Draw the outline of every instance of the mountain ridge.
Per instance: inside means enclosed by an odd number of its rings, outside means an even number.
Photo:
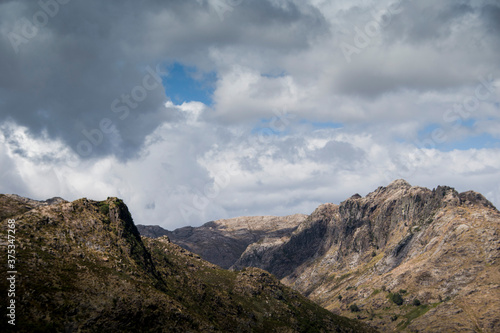
[[[104,201],[95,201],[84,198],[71,202],[56,200],[52,202],[39,202],[17,196],[0,194],[0,203],[3,214],[0,227],[1,238],[6,240],[8,232],[7,219],[15,220],[16,240],[16,278],[15,291],[16,327],[9,326],[5,318],[0,323],[2,332],[111,332],[130,331],[153,332],[300,332],[308,331],[329,332],[375,332],[364,324],[331,313],[282,284],[269,273],[257,268],[251,268],[236,272],[223,270],[192,253],[170,242],[167,237],[155,239],[140,236],[126,205],[118,198],[109,198]],[[7,279],[0,279],[0,290],[8,290]],[[6,310],[8,299],[4,297],[0,299],[0,307]],[[6,254],[7,244],[1,243],[0,247]]]
[[[322,204],[281,241],[265,237],[249,245],[231,267],[236,270],[248,267],[258,267],[273,273],[285,283],[335,313],[361,319],[381,330],[393,330],[427,332],[453,330],[493,332],[500,329],[500,268],[500,212],[483,196],[475,191],[458,192],[449,186],[439,186],[432,190],[410,184],[403,180],[397,180],[386,186],[381,186],[364,197],[356,194],[339,204]],[[391,297],[402,298],[402,304],[392,302]]]
[[[281,217],[269,216],[240,217],[229,219],[224,219],[208,222],[199,227],[184,227],[171,231],[166,230],[158,226],[151,226],[137,225],[139,232],[143,235],[153,237],[164,236],[168,236],[172,242],[200,255],[204,259],[220,266],[225,269],[230,268],[250,244],[261,241],[265,239],[283,240],[308,216],[304,214],[295,214]]]

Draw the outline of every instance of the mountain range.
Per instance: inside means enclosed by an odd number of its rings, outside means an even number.
[[[4,276],[0,281],[2,318],[0,325],[0,332],[376,332],[372,328],[360,322],[332,313],[290,288],[283,285],[276,277],[259,268],[247,268],[236,271],[225,270],[174,244],[167,237],[151,238],[140,235],[124,202],[116,197],[102,201],[95,201],[84,198],[69,203],[61,198],[38,201],[12,195],[0,195],[0,243],[2,266],[7,268],[7,249],[13,258]]]
[[[500,332],[500,213],[484,196],[473,191],[459,193],[449,186],[440,186],[432,190],[412,185],[403,180],[397,180],[385,187],[381,186],[364,197],[356,194],[339,204],[324,203],[309,215],[294,215],[283,217],[243,217],[209,222],[199,227],[186,227],[171,231],[155,226],[138,226],[139,233],[151,237],[166,236],[173,242],[215,264],[234,271],[256,267],[270,272],[284,283],[333,313],[360,320],[381,331],[430,332]]]

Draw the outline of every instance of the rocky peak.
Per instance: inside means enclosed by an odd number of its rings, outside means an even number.
[[[43,201],[30,199],[14,194],[5,194],[5,197],[7,197],[13,200],[24,203],[29,206],[34,207],[44,206],[67,202],[67,201],[62,198],[58,197],[54,197]]]
[[[350,314],[349,305],[362,303],[369,318],[384,331],[391,331],[398,327],[409,326],[413,331],[425,326],[427,331],[445,331],[453,329],[453,321],[473,330],[477,322],[484,331],[500,330],[498,313],[493,315],[495,306],[491,305],[492,281],[498,278],[498,266],[500,239],[500,214],[491,203],[480,194],[472,191],[458,193],[453,187],[439,186],[432,190],[412,185],[403,180],[398,180],[385,187],[380,187],[365,197],[353,196],[339,205],[327,204],[319,206],[285,243],[260,248],[257,244],[250,245],[237,262],[237,269],[248,265],[263,268],[278,276],[285,282],[326,307],[344,314]],[[398,316],[411,317],[411,309],[392,308],[385,287],[392,292],[404,289],[406,299],[418,299],[426,304],[422,309],[438,308],[419,320],[396,321]],[[458,314],[467,310],[462,305],[474,303],[475,311],[489,311],[490,315],[479,318],[464,318]],[[374,313],[388,317],[384,320],[374,320]],[[444,304],[442,300],[456,298],[456,302]],[[449,322],[439,321],[441,317],[451,318]],[[477,273],[481,275],[481,280],[473,280]],[[500,299],[494,303],[500,305]]]
[[[68,202],[61,198],[57,197],[43,201],[40,201],[22,197],[18,195],[14,194],[0,194],[0,220],[5,218],[26,212],[34,208],[44,206],[48,206]]]
[[[465,191],[467,192],[460,193],[458,196],[460,200],[460,204],[468,206],[473,206],[477,205],[493,209],[497,208],[488,200],[481,194],[474,191]]]
[[[356,194],[338,205],[330,203],[320,205],[294,229],[275,237],[264,237],[249,243],[239,256],[232,268],[258,267],[270,271],[288,285],[301,292],[333,312],[362,319],[384,331],[438,332],[455,330],[459,327],[467,331],[495,332],[500,330],[500,297],[495,297],[498,293],[500,254],[500,214],[492,204],[479,193],[471,191],[460,193],[450,186],[439,186],[434,189],[413,186],[401,179],[379,188],[363,197]],[[251,219],[238,218],[228,225],[214,221],[205,225],[214,234],[198,243],[200,253],[208,248],[216,248],[221,243],[221,235],[229,229],[233,235],[248,235]],[[401,303],[393,302],[395,294],[401,297]],[[196,235],[196,228],[190,228],[190,235]]]
[[[338,210],[339,206],[335,204],[331,203],[326,203],[318,206],[309,217],[308,220],[327,219]]]
[[[402,179],[398,179],[393,181],[386,187],[389,189],[409,188],[412,187],[406,180]]]
[[[165,229],[158,225],[149,225],[147,226],[138,224],[137,227],[138,230],[141,235],[146,237],[153,238],[167,237],[166,235],[168,234],[168,230]]]

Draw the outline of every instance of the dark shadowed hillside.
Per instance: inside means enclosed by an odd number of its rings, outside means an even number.
[[[138,230],[142,235],[154,238],[165,235],[169,237],[172,242],[200,255],[204,259],[220,266],[226,269],[231,267],[240,257],[249,245],[254,243],[271,242],[285,242],[291,234],[307,217],[308,215],[298,214],[283,217],[267,216],[241,217],[208,222],[199,227],[185,227],[170,231],[164,229],[158,226],[150,226],[138,225]]]

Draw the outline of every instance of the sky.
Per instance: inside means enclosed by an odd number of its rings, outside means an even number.
[[[136,224],[160,225],[168,230],[188,225],[197,226],[211,220],[241,216],[309,214],[321,203],[339,203],[356,193],[363,195],[403,177],[412,185],[432,188],[446,184],[460,191],[476,190],[500,208],[500,3],[496,0],[352,0],[348,1],[304,0],[141,0],[102,1],[60,0],[21,1],[0,1],[0,193],[12,193],[40,200],[58,196],[72,201],[82,197],[97,200],[120,196],[128,205]]]

